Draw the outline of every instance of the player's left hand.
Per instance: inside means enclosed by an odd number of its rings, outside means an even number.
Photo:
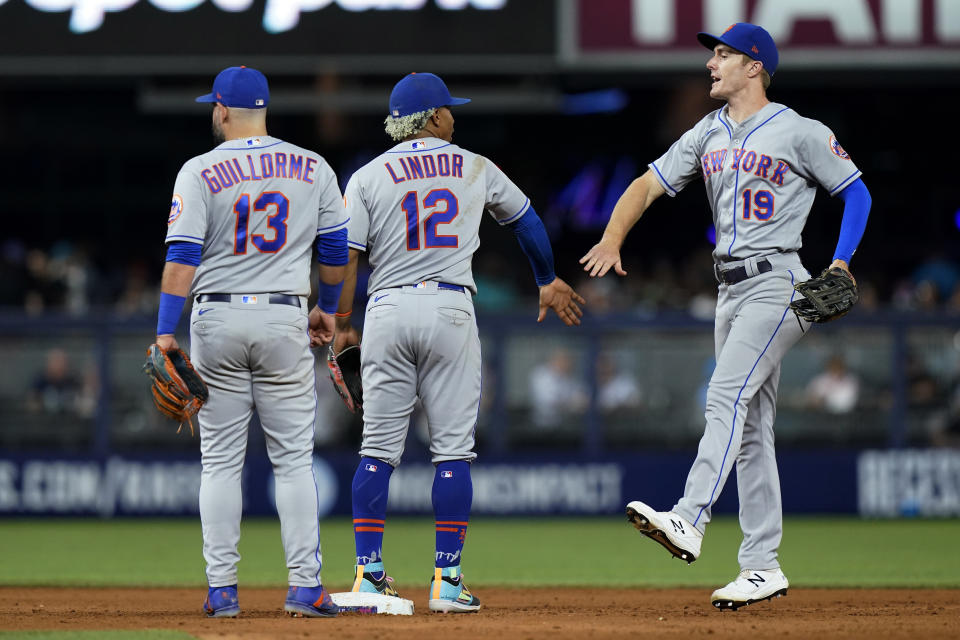
[[[157,335],[155,342],[163,352],[174,350],[178,350],[180,348],[173,334],[166,334],[162,335]]]
[[[333,343],[334,350],[337,354],[341,353],[349,346],[359,345],[361,341],[361,336],[357,329],[348,323],[342,324],[338,324]]]
[[[546,317],[547,309],[552,309],[567,326],[579,325],[582,312],[577,303],[584,304],[586,300],[577,293],[563,280],[557,277],[550,284],[540,287],[539,300],[539,314],[536,322],[540,322]]]
[[[323,312],[319,307],[314,306],[309,315],[309,324],[310,346],[315,347],[322,346],[330,343],[334,339],[335,325],[335,315]]]
[[[849,266],[847,262],[841,259],[835,259],[827,269],[839,268],[846,272],[846,273],[856,285],[856,281],[851,272]]]

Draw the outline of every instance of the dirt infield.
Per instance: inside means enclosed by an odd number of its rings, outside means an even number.
[[[417,612],[413,617],[343,615],[336,619],[290,619],[280,611],[285,593],[283,589],[240,589],[241,618],[208,620],[200,611],[202,589],[65,589],[0,587],[0,630],[85,630],[164,629],[185,631],[200,638],[221,640],[263,638],[288,640],[317,637],[368,639],[372,637],[425,639],[443,633],[472,638],[522,639],[535,638],[621,638],[632,635],[670,637],[709,635],[713,638],[775,637],[960,638],[960,590],[829,589],[791,589],[787,597],[742,608],[736,612],[719,612],[709,605],[709,589],[581,589],[577,588],[527,589],[484,588],[474,589],[486,606],[479,614],[439,615],[427,612],[426,594],[408,590],[403,594],[414,599]]]

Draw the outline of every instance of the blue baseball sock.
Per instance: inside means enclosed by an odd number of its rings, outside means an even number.
[[[352,497],[355,537],[356,559],[357,564],[366,565],[382,561],[382,547],[389,483],[393,467],[384,461],[363,456],[358,466],[352,483]]]
[[[432,491],[432,499],[436,521],[436,554],[435,567],[442,568],[459,565],[468,524],[473,494],[473,490],[469,463],[462,460],[441,462],[437,465]]]

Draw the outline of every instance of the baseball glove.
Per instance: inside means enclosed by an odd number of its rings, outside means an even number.
[[[803,297],[790,303],[790,306],[799,318],[812,322],[823,323],[839,318],[846,314],[859,300],[858,287],[850,275],[838,266],[824,271],[819,276],[797,284],[793,287]]]
[[[328,349],[327,362],[330,377],[337,392],[349,410],[355,413],[362,411],[362,388],[360,372],[360,347],[355,345],[345,348],[338,356],[331,345]]]
[[[147,358],[142,370],[153,380],[151,389],[155,406],[164,415],[179,422],[178,434],[183,422],[187,422],[193,435],[194,431],[191,419],[208,400],[209,394],[207,386],[192,365],[187,355],[181,349],[175,349],[164,352],[157,344],[152,344],[147,351]]]

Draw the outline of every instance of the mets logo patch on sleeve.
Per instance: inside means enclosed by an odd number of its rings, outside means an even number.
[[[832,152],[839,157],[846,160],[850,160],[850,156],[842,147],[837,140],[835,136],[831,135],[829,138],[829,142]]]
[[[174,194],[172,201],[168,218],[168,226],[174,222],[179,217],[183,210],[183,202],[182,197],[178,194]]]

